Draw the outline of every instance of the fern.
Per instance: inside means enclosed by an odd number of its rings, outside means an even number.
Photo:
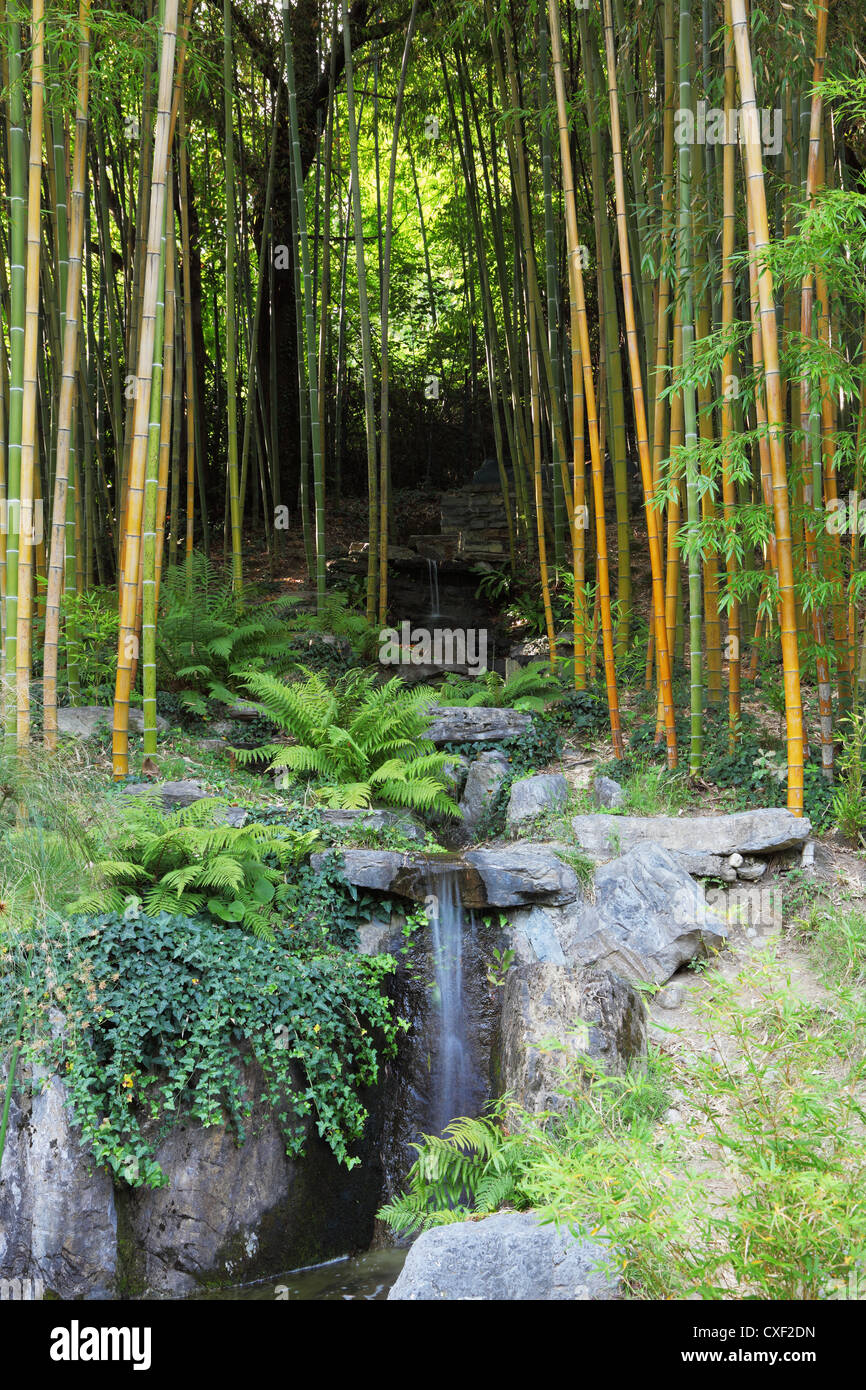
[[[420,811],[457,816],[459,809],[448,794],[444,769],[448,755],[437,752],[426,735],[434,693],[429,687],[408,688],[396,677],[377,688],[373,674],[352,671],[330,688],[320,675],[302,668],[305,679],[289,685],[267,672],[248,672],[243,682],[266,716],[293,741],[285,744],[269,743],[252,750],[235,749],[239,762],[267,761],[272,771],[287,770],[298,776],[315,779],[317,798],[330,807],[351,809],[369,806],[374,796],[382,802]]]
[[[95,865],[106,886],[100,893],[83,896],[70,906],[73,913],[120,911],[130,893],[141,897],[149,916],[162,911],[192,915],[206,909],[219,920],[242,923],[259,936],[272,936],[272,917],[279,907],[279,895],[286,869],[304,857],[318,840],[317,831],[299,833],[283,825],[268,825],[255,822],[239,827],[206,823],[220,804],[215,798],[204,798],[169,817],[144,796],[131,802],[110,847],[113,853]]]
[[[412,1145],[419,1156],[408,1172],[404,1192],[382,1208],[378,1214],[397,1234],[406,1235],[437,1225],[463,1220],[473,1214],[490,1214],[505,1203],[522,1209],[530,1203],[521,1189],[521,1176],[525,1168],[526,1140],[521,1134],[508,1134],[504,1127],[508,1107],[506,1102],[500,1101],[491,1106],[487,1117],[454,1119],[440,1136],[425,1135],[420,1142]]]
[[[240,672],[252,669],[287,671],[295,664],[300,653],[278,606],[261,603],[250,608],[248,590],[243,608],[231,588],[230,576],[217,572],[206,557],[196,554],[193,558],[192,597],[188,597],[185,569],[169,569],[162,585],[161,612],[157,632],[158,658],[164,682],[179,691],[180,702],[199,715],[207,713],[207,698],[230,703],[237,697],[231,686]]]
[[[347,595],[339,591],[332,591],[326,595],[321,612],[314,614],[293,612],[297,599],[293,597],[276,604],[277,609],[284,615],[288,614],[286,620],[289,630],[297,633],[324,634],[347,638],[356,657],[368,657],[374,655],[379,643],[379,627],[369,623],[365,615],[351,610]]]
[[[469,707],[481,706],[505,707],[534,712],[543,712],[550,700],[562,693],[546,662],[532,662],[505,680],[494,671],[487,671],[474,680],[461,677],[452,677],[446,680],[438,691],[439,704]]]

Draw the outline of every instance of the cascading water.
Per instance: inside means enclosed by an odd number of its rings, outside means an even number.
[[[436,618],[440,616],[440,605],[439,586],[438,563],[435,559],[428,558],[427,562],[430,594],[430,618]]]
[[[432,1120],[439,1134],[454,1117],[474,1113],[473,1079],[463,995],[463,963],[465,920],[456,873],[447,873],[436,877],[427,900],[427,913],[431,928],[435,985],[434,1001],[438,1026],[438,1035],[433,1057],[434,1077],[432,1100]]]

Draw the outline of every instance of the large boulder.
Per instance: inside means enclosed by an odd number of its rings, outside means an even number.
[[[696,876],[716,876],[733,880],[738,866],[727,863],[731,856],[763,855],[802,848],[812,831],[808,817],[798,817],[784,808],[759,808],[754,810],[715,816],[661,816],[645,817],[602,814],[583,815],[573,818],[572,825],[578,844],[591,857],[602,860],[614,858],[649,840],[673,852],[690,873]]]
[[[401,1273],[388,1295],[389,1300],[558,1301],[612,1300],[620,1297],[620,1284],[612,1269],[607,1247],[598,1241],[581,1240],[552,1224],[541,1225],[534,1213],[501,1212],[478,1221],[453,1223],[426,1231],[414,1242]]]
[[[625,801],[625,793],[621,785],[615,780],[602,775],[596,775],[593,782],[593,799],[598,806],[608,810],[621,808]]]
[[[522,1107],[534,1113],[562,1109],[565,1102],[559,1091],[569,1056],[589,1056],[611,1074],[623,1074],[630,1065],[642,1064],[646,1055],[646,1012],[638,990],[609,971],[582,971],[554,963],[537,963],[516,966],[506,975],[498,1041],[494,1054],[494,1072],[499,1092],[511,1094]],[[551,1051],[550,1042],[559,1045]]]
[[[702,888],[691,877],[675,854],[656,844],[647,841],[595,870],[594,902],[585,902],[561,924],[560,939],[567,961],[575,965],[613,971],[629,981],[663,984],[685,963],[725,946],[726,926],[708,906]]]
[[[237,1284],[368,1247],[372,1239],[383,1173],[372,1142],[366,1141],[361,1163],[350,1171],[339,1163],[309,1120],[303,1157],[294,1161],[286,1155],[284,1141],[266,1101],[260,1069],[254,1063],[245,1069],[244,1084],[253,1107],[244,1144],[238,1144],[233,1128],[225,1123],[204,1127],[196,1122],[173,1129],[159,1144],[155,1155],[170,1183],[161,1189],[124,1188],[120,1202],[124,1252],[121,1276],[124,1292],[182,1296],[205,1284]]]
[[[81,1144],[70,1115],[66,1089],[59,1077],[51,1076],[42,1092],[32,1093],[24,1083],[12,1098],[6,1143],[0,1168],[0,1281],[31,1280],[35,1288],[63,1299],[99,1299],[113,1296],[117,1261],[117,1220],[112,1182],[106,1170],[99,1168]],[[5,1076],[0,1090],[5,1091]]]
[[[113,711],[111,707],[90,706],[60,707],[57,712],[58,732],[62,735],[78,738],[89,738],[106,729],[111,730],[113,723]],[[129,729],[137,734],[143,732],[143,712],[136,708],[129,708]],[[163,732],[169,728],[168,722],[163,716],[156,715],[156,731]]]
[[[559,773],[534,774],[514,782],[511,788],[509,802],[506,814],[506,826],[511,829],[550,812],[563,810],[567,804],[569,789],[565,777]]]
[[[347,882],[357,887],[380,891],[389,891],[407,857],[396,851],[364,849],[345,849],[340,851],[337,858]],[[318,872],[326,867],[330,852],[318,853],[311,854],[310,863],[314,871]]]
[[[466,707],[453,707],[431,706],[429,712],[433,719],[425,735],[435,744],[493,741],[498,741],[514,737],[526,732],[530,728],[532,717],[529,713],[506,708],[496,708],[480,706]]]
[[[560,941],[558,918],[565,918],[569,908],[553,909],[537,905],[526,908],[512,910],[509,916],[509,942],[519,964],[530,964],[536,962],[548,962],[560,965],[568,964]]]

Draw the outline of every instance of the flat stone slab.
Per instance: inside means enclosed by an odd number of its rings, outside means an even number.
[[[432,722],[425,736],[435,744],[494,741],[499,741],[517,736],[527,731],[531,725],[532,717],[528,712],[479,706],[467,707],[430,706]]]
[[[573,901],[580,897],[580,887],[575,871],[545,845],[521,844],[500,846],[466,852],[463,857],[464,861],[476,870],[483,884],[484,902],[477,903],[464,896],[466,906],[490,906],[503,907],[528,905],[537,902],[555,905]]]
[[[163,808],[168,811],[188,806],[211,795],[199,781],[185,779],[160,783],[154,781],[131,784],[124,788],[124,795],[133,796],[147,795],[160,798]]]
[[[358,827],[369,830],[378,831],[391,828],[399,830],[407,839],[423,842],[425,834],[423,826],[408,812],[396,812],[381,808],[359,808],[357,809],[325,809],[320,812],[322,819],[337,829],[347,831]]]
[[[495,1214],[478,1221],[452,1223],[426,1231],[414,1242],[402,1271],[388,1295],[389,1300],[484,1301],[577,1301],[610,1300],[620,1298],[620,1286],[606,1247],[599,1242],[583,1241],[553,1224],[541,1225],[533,1212]]]
[[[69,706],[59,708],[57,712],[58,730],[60,734],[78,738],[88,738],[94,736],[104,725],[110,730],[113,725],[113,711],[112,707],[88,706]],[[129,708],[129,729],[139,734],[143,731],[144,721],[143,711],[136,708]],[[156,731],[163,732],[169,728],[169,723],[164,717],[156,715]]]
[[[337,852],[346,880],[354,886],[382,892],[391,892],[420,902],[436,890],[436,880],[444,874],[457,874],[459,893],[464,906],[470,909],[532,905],[536,903],[556,905],[573,902],[581,893],[575,872],[544,845],[522,844],[496,847],[468,852],[461,856],[435,856],[384,850],[346,849]],[[317,872],[325,866],[325,853],[313,853],[310,859],[311,867]]]
[[[808,817],[798,817],[785,808],[759,808],[754,810],[716,816],[647,817],[594,814],[574,817],[572,825],[578,844],[592,858],[604,860],[623,854],[643,843],[652,842],[675,853],[689,872],[697,876],[719,876],[732,879],[737,871],[727,864],[731,855],[765,855],[791,849],[802,849],[812,830]]]

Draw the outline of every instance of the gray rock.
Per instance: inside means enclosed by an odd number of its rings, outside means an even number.
[[[529,909],[516,909],[510,915],[512,947],[520,963],[547,962],[563,965],[567,964],[557,933],[556,924],[548,909],[535,906]]]
[[[529,906],[536,902],[553,905],[574,902],[581,891],[574,871],[544,845],[522,843],[471,851],[461,856],[435,856],[386,850],[344,849],[337,852],[345,878],[357,887],[392,892],[422,902],[435,888],[436,876],[445,872],[456,872],[461,900],[466,908],[481,909],[489,907]],[[310,858],[311,867],[317,871],[325,866],[325,853],[313,853]]]
[[[615,780],[602,775],[598,775],[594,778],[593,787],[593,795],[595,803],[602,808],[611,809],[617,809],[625,803],[625,793],[621,785]]]
[[[358,954],[365,955],[375,955],[388,952],[395,934],[390,922],[384,922],[376,920],[361,925],[358,929]]]
[[[649,840],[676,854],[689,872],[697,876],[718,876],[731,880],[736,874],[727,861],[735,852],[742,855],[769,854],[802,847],[811,832],[810,821],[781,808],[761,808],[722,816],[643,817],[596,814],[574,817],[572,824],[578,844],[590,856],[603,860],[625,852]]]
[[[464,903],[469,907],[484,906],[506,907],[527,905],[536,902],[558,904],[575,900],[581,894],[575,871],[544,845],[522,843],[470,851],[463,856],[464,862],[476,871],[483,886],[482,901],[473,901],[470,891],[464,893]]]
[[[404,865],[404,856],[396,851],[361,849],[345,849],[339,852],[343,871],[347,881],[357,887],[386,891],[390,888],[399,871]],[[311,867],[317,872],[325,867],[327,855],[323,853],[313,853],[310,859]]]
[[[508,759],[499,752],[482,753],[470,764],[462,796],[459,803],[462,819],[462,827],[468,830],[477,827],[485,811],[491,806],[509,771]]]
[[[514,967],[506,976],[499,1034],[493,1065],[498,1091],[511,1094],[521,1106],[533,1113],[563,1109],[568,1101],[560,1093],[568,1058],[580,1055],[592,1057],[609,1073],[622,1075],[630,1065],[641,1064],[646,1056],[646,1013],[639,991],[607,971],[583,971],[547,962]],[[551,1042],[561,1046],[550,1051]]]
[[[682,985],[669,984],[654,996],[654,1004],[666,1010],[675,1010],[680,1008],[684,1002],[685,992]]]
[[[106,727],[110,730],[113,725],[113,711],[111,707],[90,706],[60,707],[57,712],[58,730],[60,734],[78,738],[89,738]],[[136,708],[129,708],[129,727],[132,732],[142,733],[144,723],[143,712]],[[156,727],[158,732],[165,732],[169,727],[169,723],[164,717],[156,715]]]
[[[506,826],[512,827],[534,819],[549,811],[565,809],[568,799],[568,784],[563,774],[535,774],[512,784],[506,816]]]
[[[739,878],[746,881],[755,881],[763,877],[767,870],[767,862],[751,860],[753,861],[744,861],[737,869],[737,873]]]
[[[33,1279],[61,1299],[93,1299],[113,1296],[117,1263],[117,1220],[111,1179],[81,1146],[78,1132],[72,1125],[65,1085],[58,1077],[51,1077],[42,1093],[31,1095],[25,1086],[12,1100],[8,1133],[0,1173],[0,1280]]]
[[[211,795],[200,782],[186,779],[162,783],[150,782],[131,784],[124,788],[124,795],[133,796],[150,795],[154,797],[159,796],[164,810],[169,811],[185,807]]]
[[[218,753],[226,749],[228,746],[225,739],[221,737],[207,737],[199,740],[198,745],[199,749],[203,752],[210,753]]]
[[[580,1240],[567,1231],[539,1223],[534,1213],[499,1213],[477,1221],[453,1223],[426,1231],[414,1242],[401,1273],[388,1295],[389,1300],[558,1301],[612,1300],[620,1297],[619,1281],[610,1268],[608,1248],[599,1241]]]
[[[731,855],[728,860],[729,866],[735,869],[739,869],[743,865],[744,861],[743,856],[737,852]]]
[[[159,1144],[155,1156],[169,1179],[168,1185],[157,1189],[127,1188],[120,1195],[127,1252],[124,1280],[126,1292],[180,1296],[208,1283],[234,1284],[337,1256],[349,1248],[366,1248],[372,1239],[381,1175],[373,1153],[363,1150],[361,1164],[348,1173],[318,1136],[314,1120],[308,1120],[304,1156],[291,1161],[266,1099],[260,1069],[254,1064],[245,1069],[244,1086],[252,1107],[244,1143],[239,1145],[232,1126],[220,1123],[204,1127],[195,1122],[173,1129]]]
[[[701,886],[692,879],[677,857],[662,847],[648,841],[630,850],[626,854],[595,869],[595,902],[581,904],[563,928],[560,938],[570,964],[611,970],[630,981],[664,984],[683,964],[725,946],[726,926],[708,906]]]
[[[371,807],[354,809],[323,809],[321,813],[323,820],[340,830],[348,831],[356,827],[368,830],[378,831],[389,828],[399,829],[404,836],[411,840],[423,841],[425,834],[424,827],[407,811],[396,812],[382,808]]]
[[[426,735],[435,744],[487,741],[497,741],[516,736],[527,731],[531,724],[531,716],[528,712],[479,706],[473,707],[443,707],[434,705],[429,708],[432,720]]]
[[[225,717],[226,721],[250,723],[261,717],[262,712],[257,705],[248,701],[240,700],[225,708]]]

